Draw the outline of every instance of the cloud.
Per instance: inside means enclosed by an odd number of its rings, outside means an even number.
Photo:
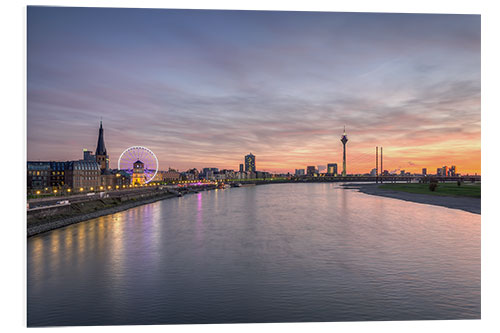
[[[410,160],[413,166],[443,164],[443,155],[459,159],[455,154],[447,154],[451,146],[465,156],[480,153],[480,39],[478,18],[474,16],[413,15],[409,16],[301,13],[177,12],[122,12],[123,18],[115,20],[112,27],[105,19],[112,11],[95,15],[93,11],[62,10],[45,22],[33,12],[29,15],[28,67],[28,159],[79,159],[82,147],[92,149],[96,145],[98,120],[103,117],[106,143],[113,167],[122,150],[133,145],[144,145],[156,152],[162,165],[180,168],[211,166],[235,169],[249,151],[257,155],[258,167],[291,170],[295,168],[340,161],[342,147],[339,140],[345,124],[349,139],[348,156],[350,170],[365,172],[373,167],[374,146],[384,146],[384,161],[395,164]],[[468,162],[471,170],[481,164]]]

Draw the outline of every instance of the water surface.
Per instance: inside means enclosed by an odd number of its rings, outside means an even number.
[[[28,238],[28,322],[29,326],[194,323],[224,323],[330,321],[445,319],[480,319],[480,215],[457,210],[368,195],[341,188],[333,184],[276,184],[206,192],[157,202]]]

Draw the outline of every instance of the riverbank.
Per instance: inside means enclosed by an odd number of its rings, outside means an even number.
[[[170,192],[153,197],[140,200],[135,200],[109,207],[105,207],[111,205],[102,200],[100,209],[90,212],[85,213],[75,212],[71,216],[65,217],[57,216],[53,219],[27,222],[27,236],[30,237],[45,232],[60,228],[95,218],[115,213],[146,204],[152,203],[161,200],[177,197],[178,196]]]
[[[360,192],[371,195],[381,196],[418,203],[440,206],[454,209],[458,209],[477,214],[481,214],[481,198],[449,196],[440,196],[428,194],[423,194],[406,192],[385,188],[380,188],[381,184],[345,184],[342,188],[351,189],[356,189]]]
[[[171,191],[168,190],[159,192],[139,193],[135,196],[129,197],[120,197],[99,199],[88,202],[79,202],[57,208],[52,212],[33,215],[28,214],[27,221],[27,237],[28,237],[88,220],[130,209],[139,206],[171,198],[190,193],[196,193],[201,190],[210,190],[215,188],[215,186],[206,186],[202,188],[195,187],[191,188],[186,187]]]

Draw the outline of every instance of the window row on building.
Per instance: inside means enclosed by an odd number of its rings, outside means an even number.
[[[71,188],[78,189],[82,188],[86,189],[112,186],[113,187],[130,184],[130,177],[126,172],[115,170],[108,170],[101,172],[100,166],[96,161],[90,160],[80,160],[76,161],[56,162],[35,162],[29,161],[27,164],[27,190],[50,188]]]

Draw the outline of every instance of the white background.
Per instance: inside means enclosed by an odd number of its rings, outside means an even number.
[[[482,320],[332,323],[217,325],[120,326],[95,327],[47,328],[31,330],[56,331],[85,331],[90,330],[119,332],[148,331],[158,331],[191,332],[195,331],[224,332],[282,331],[293,332],[311,331],[362,332],[434,332],[441,331],[464,332],[500,332],[499,286],[500,282],[499,266],[500,220],[497,208],[500,204],[499,183],[500,172],[499,168],[500,142],[499,104],[500,88],[498,82],[499,70],[500,18],[496,1],[445,1],[441,0],[397,1],[376,0],[335,2],[331,1],[237,1],[167,1],[28,1],[4,1],[0,10],[1,80],[1,137],[4,148],[1,162],[0,185],[2,214],[0,218],[1,292],[0,327],[6,332],[26,329],[26,235],[25,224],[26,110],[26,5],[37,5],[107,7],[179,8],[334,11],[481,14],[482,28],[482,171]]]

